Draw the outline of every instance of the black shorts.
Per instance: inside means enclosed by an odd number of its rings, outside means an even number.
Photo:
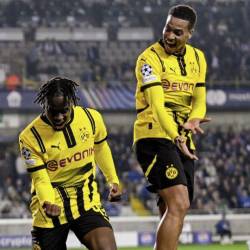
[[[160,138],[147,138],[139,140],[136,144],[135,149],[136,156],[139,163],[151,186],[147,189],[152,192],[176,185],[181,184],[186,185],[188,188],[190,203],[193,199],[194,185],[194,161],[186,157],[177,147],[172,141],[166,139]]]
[[[31,232],[32,236],[32,250],[67,250],[66,243],[67,237],[70,230],[73,231],[81,243],[83,244],[83,238],[85,234],[96,228],[101,227],[106,227],[113,228],[109,222],[102,214],[91,209],[91,210],[85,212],[85,214],[74,220],[66,224],[64,224],[54,228],[46,228],[34,227]]]

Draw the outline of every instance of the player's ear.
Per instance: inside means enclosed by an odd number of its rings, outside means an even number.
[[[194,30],[192,29],[190,30],[189,31],[188,38],[190,39],[192,36]]]

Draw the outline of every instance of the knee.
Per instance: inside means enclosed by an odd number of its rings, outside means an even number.
[[[190,203],[188,197],[187,199],[183,199],[179,197],[177,197],[173,200],[172,204],[169,204],[169,211],[167,212],[175,214],[178,216],[185,216],[190,206]]]
[[[184,199],[179,199],[179,197],[176,201],[176,209],[179,210],[180,213],[186,214],[190,206],[190,203],[188,197]]]

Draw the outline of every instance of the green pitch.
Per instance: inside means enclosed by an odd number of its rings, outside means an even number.
[[[183,245],[179,246],[178,250],[248,250],[247,247],[246,243],[241,243],[243,244],[224,245],[215,244],[209,245]],[[152,247],[135,247],[133,248],[119,248],[119,250],[152,250]],[[82,250],[85,248],[75,248],[73,249],[68,249],[71,250]],[[17,249],[23,250],[31,250],[29,249],[23,248],[19,248]],[[13,250],[14,248],[10,249],[6,249],[6,248],[3,250]],[[15,248],[16,249],[18,248]]]
[[[247,245],[243,243],[243,244],[224,245],[215,244],[209,245],[182,245],[177,249],[180,250],[248,250],[247,247]],[[138,247],[136,248],[121,248],[118,250],[152,250],[152,247]]]

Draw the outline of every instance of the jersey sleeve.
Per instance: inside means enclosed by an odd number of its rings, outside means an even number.
[[[116,171],[111,151],[107,141],[107,131],[101,114],[97,111],[92,109],[88,109],[93,117],[95,122],[95,137],[94,141],[95,145],[95,159],[99,167],[104,175],[106,179],[109,184],[114,183],[115,183],[119,184],[119,180]]]
[[[207,64],[206,61],[205,56],[203,52],[199,51],[198,54],[199,54],[200,66],[200,73],[198,83],[205,83],[206,79]]]
[[[94,143],[97,144],[98,144],[106,140],[107,138],[107,130],[101,114],[97,111],[93,109],[88,109],[93,117],[95,125],[95,136]]]
[[[162,128],[170,137],[173,141],[179,135],[178,132],[177,128],[176,123],[174,120],[172,113],[166,112],[166,110],[164,106],[164,96],[163,89],[158,86],[154,88],[150,88],[145,91],[146,93],[146,97],[147,101],[152,108],[153,114],[156,119],[159,123]]]
[[[40,155],[38,151],[36,151],[34,142],[32,142],[32,137],[31,135],[23,136],[23,134],[21,134],[19,138],[19,141],[21,156],[24,162],[28,172],[29,172],[36,191],[37,197],[42,207],[45,201],[52,203],[54,203],[55,199],[55,193],[51,184],[46,168],[46,164]]]
[[[200,74],[198,82],[196,84],[193,95],[192,102],[192,110],[190,114],[189,119],[190,120],[194,118],[204,118],[206,113],[206,85],[205,87],[206,75],[207,65],[205,57],[203,52],[199,51],[200,70]]]
[[[138,82],[141,86],[142,91],[149,87],[157,85],[161,85],[161,70],[162,66],[158,58],[153,54],[148,52],[146,55],[146,53],[139,56],[139,57],[136,64],[136,77]]]
[[[32,141],[28,140],[28,137],[25,137],[22,133],[19,138],[19,145],[21,156],[22,159],[25,164],[26,168],[28,172],[33,172],[40,169],[45,168],[45,164],[41,156],[37,151],[32,143]]]

